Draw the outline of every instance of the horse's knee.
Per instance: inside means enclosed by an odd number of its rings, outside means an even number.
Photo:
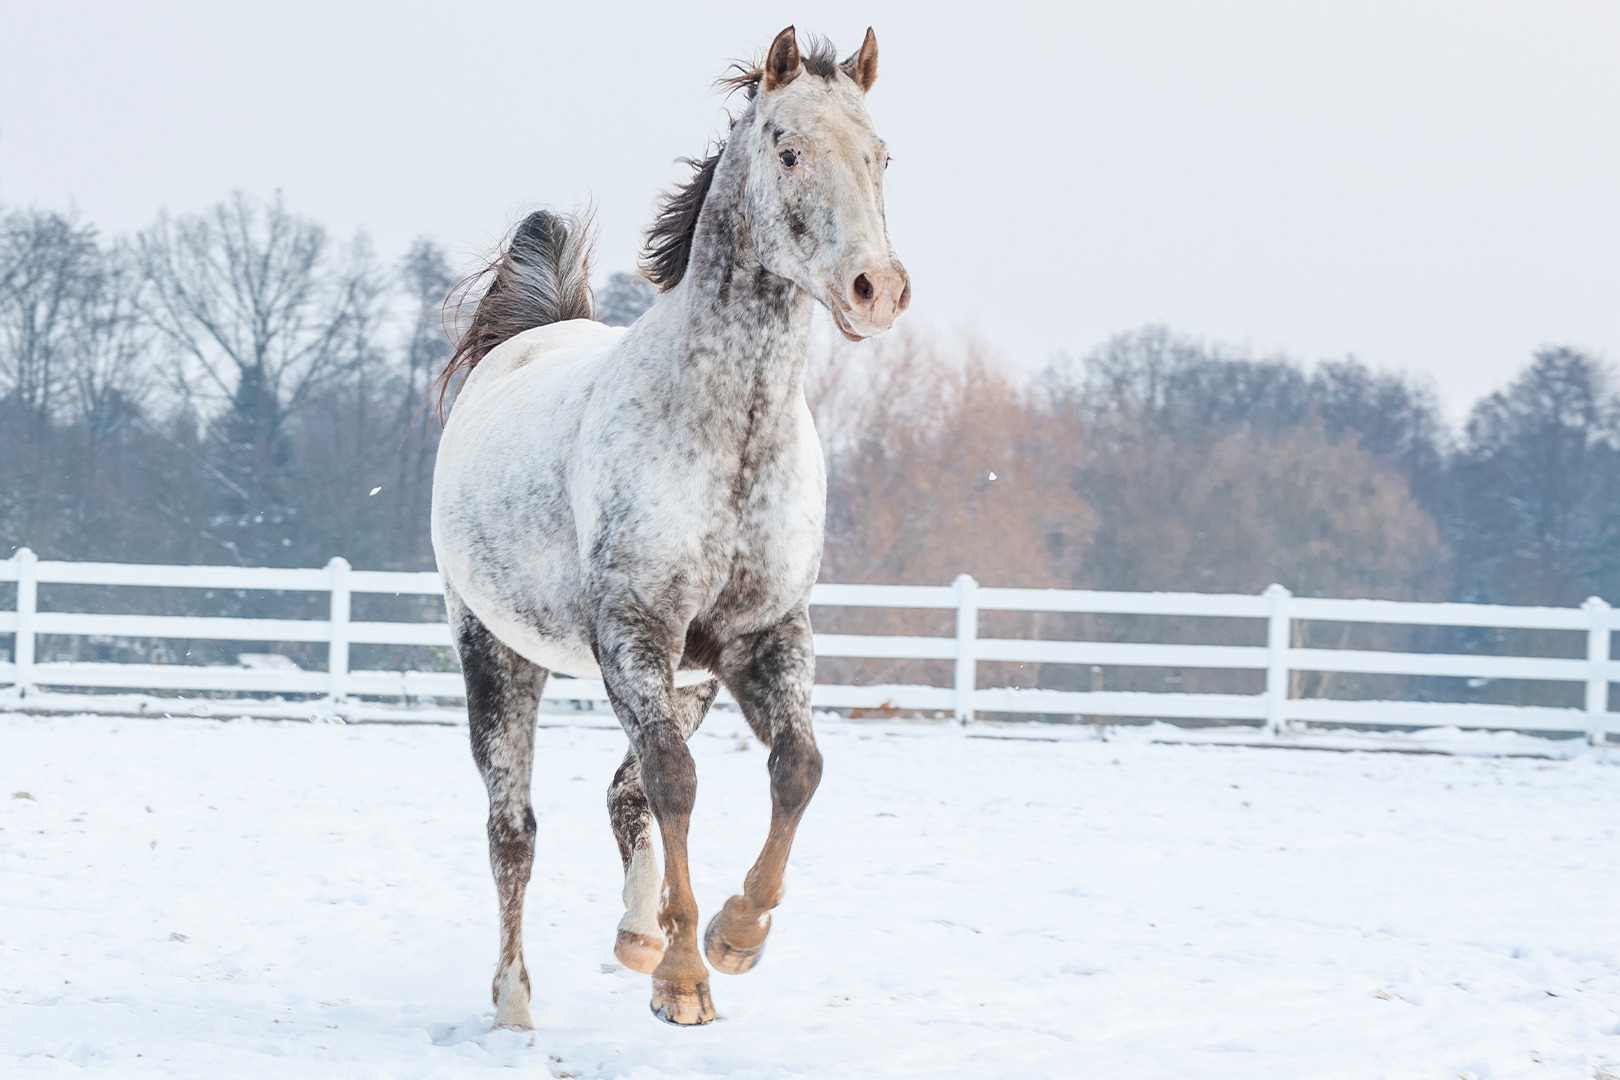
[[[661,823],[672,819],[689,817],[695,801],[696,779],[695,763],[684,741],[651,740],[638,748],[641,770],[642,787],[653,813]]]

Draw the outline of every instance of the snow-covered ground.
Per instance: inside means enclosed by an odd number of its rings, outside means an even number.
[[[713,980],[720,1021],[704,1029],[669,1029],[647,1011],[647,980],[611,964],[621,882],[602,797],[624,739],[590,720],[540,731],[536,791],[540,852],[528,906],[528,962],[537,988],[534,1036],[488,1031],[496,910],[484,852],[482,790],[458,728],[0,715],[0,1076],[458,1077],[514,1066],[535,1077],[1037,1077],[1620,1077],[1620,754],[1593,750],[1567,760],[1345,753],[1156,744],[1148,733],[1035,741],[995,729],[823,723],[826,779],[804,824],[765,961],[748,976]],[[701,786],[693,831],[694,881],[705,918],[737,887],[763,836],[768,806],[764,752],[722,713],[694,739]]]

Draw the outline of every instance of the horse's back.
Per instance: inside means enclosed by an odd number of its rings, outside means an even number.
[[[590,320],[572,320],[529,329],[496,347],[472,370],[455,401],[441,439],[435,482],[435,498],[461,488],[492,489],[501,474],[519,468],[514,478],[563,455],[578,429],[579,418],[602,363],[625,332]]]
[[[540,378],[570,368],[576,364],[604,356],[624,334],[624,328],[607,326],[593,320],[578,319],[544,325],[517,334],[489,352],[470,373],[457,399],[455,410],[465,412],[470,404],[507,377],[522,371],[525,379]]]

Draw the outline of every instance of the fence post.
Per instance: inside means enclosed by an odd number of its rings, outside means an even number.
[[[1268,661],[1266,679],[1266,730],[1273,735],[1281,734],[1287,726],[1286,706],[1289,692],[1288,650],[1291,646],[1291,620],[1288,602],[1291,596],[1290,591],[1280,584],[1272,584],[1263,593],[1268,602],[1268,630],[1267,639]]]
[[[331,580],[329,662],[329,699],[334,703],[341,703],[346,699],[349,667],[349,648],[351,593],[349,584],[350,564],[343,557],[334,557],[328,564]]]
[[[955,718],[965,725],[974,718],[974,695],[976,688],[976,643],[978,632],[977,582],[971,575],[961,574],[954,581],[957,603],[955,690],[956,701]]]
[[[31,690],[35,657],[34,617],[37,609],[37,555],[25,546],[16,552],[15,559],[17,566],[16,628],[14,643],[15,690],[20,698],[26,697]]]
[[[1585,704],[1589,740],[1595,745],[1606,741],[1609,717],[1609,671],[1611,651],[1611,632],[1609,626],[1610,605],[1598,597],[1590,597],[1583,605],[1589,616],[1587,655],[1589,669],[1586,685]]]

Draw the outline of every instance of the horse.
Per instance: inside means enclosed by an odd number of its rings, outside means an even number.
[[[796,830],[823,772],[809,709],[815,657],[807,602],[821,559],[826,498],[823,456],[803,391],[816,303],[845,337],[857,341],[886,332],[910,303],[910,281],[888,238],[882,194],[888,153],[865,107],[878,70],[875,34],[843,62],[818,38],[801,51],[793,26],[775,36],[762,61],[720,80],[747,98],[724,140],[665,201],[648,235],[641,270],[659,290],[651,307],[627,329],[591,321],[588,227],[575,217],[538,210],[524,219],[489,266],[483,293],[439,380],[441,400],[459,380],[439,449],[433,487],[431,536],[466,686],[472,754],[489,794],[488,841],[500,912],[500,951],[492,988],[496,1027],[531,1029],[531,985],[522,954],[522,913],[537,832],[530,794],[537,703],[549,672],[601,680],[630,746],[608,789],[608,810],[624,870],[623,905],[613,953],[625,967],[651,976],[651,1011],[672,1025],[704,1025],[715,1018],[704,958],[720,973],[743,974],[761,959]],[[697,780],[687,743],[724,684],[768,752],[771,813],[767,838],[742,887],[707,924],[700,954],[686,843]],[[663,872],[650,837],[654,820],[663,845]]]

